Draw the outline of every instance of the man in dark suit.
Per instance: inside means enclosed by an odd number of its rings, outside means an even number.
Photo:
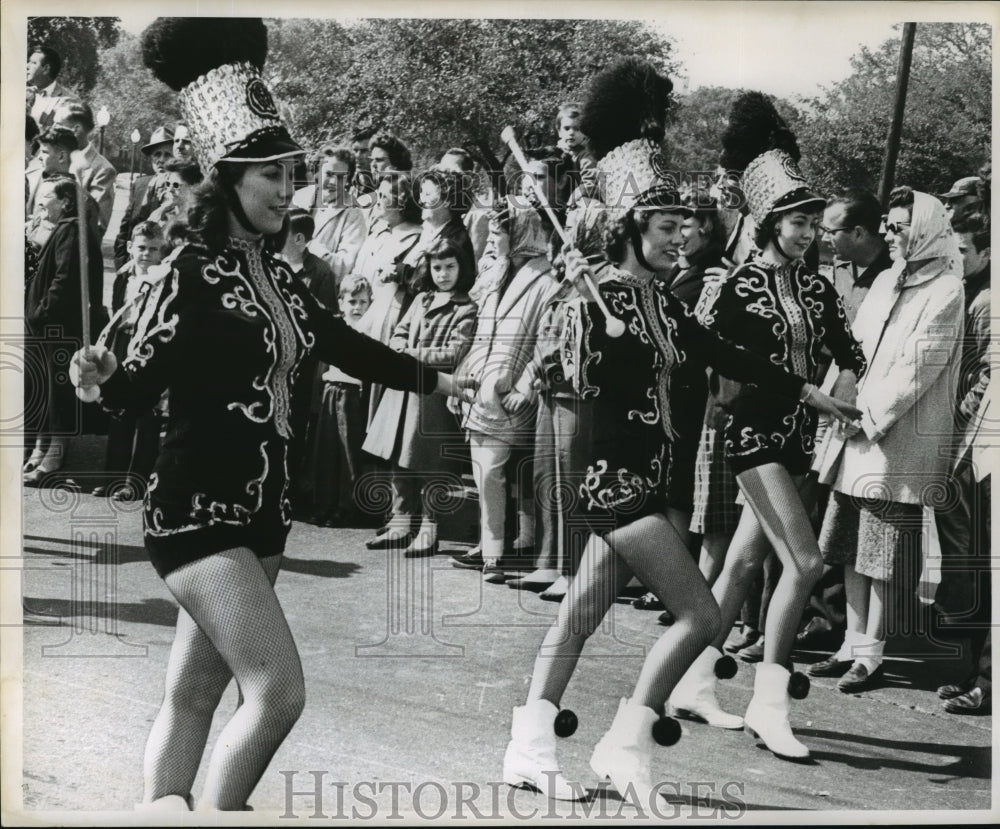
[[[150,159],[153,175],[142,175],[135,179],[130,190],[130,198],[116,237],[113,250],[116,270],[120,270],[129,260],[128,245],[133,227],[147,219],[152,212],[162,204],[167,176],[165,166],[173,157],[174,134],[168,127],[161,126],[155,129],[148,144],[140,151]]]

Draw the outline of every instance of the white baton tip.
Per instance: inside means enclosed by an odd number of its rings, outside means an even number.
[[[501,134],[501,138],[505,143],[509,143],[514,140],[515,136],[514,128],[511,126],[507,126],[502,129]]]
[[[611,317],[606,319],[606,330],[609,337],[614,338],[620,338],[625,332],[625,324],[618,318]]]

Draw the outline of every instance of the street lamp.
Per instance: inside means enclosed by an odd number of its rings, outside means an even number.
[[[132,186],[135,170],[137,148],[141,139],[141,135],[138,129],[133,129],[130,138],[132,146],[131,151],[130,187]]]
[[[104,145],[105,129],[110,122],[111,116],[106,106],[102,106],[96,114],[96,121],[100,130],[99,137],[99,154],[104,155]]]

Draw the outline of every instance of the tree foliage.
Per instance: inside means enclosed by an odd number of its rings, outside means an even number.
[[[922,24],[917,25],[895,182],[931,192],[940,192],[958,178],[975,173],[989,156],[991,140],[991,27],[981,24]],[[829,191],[849,186],[860,186],[876,191],[881,177],[886,137],[893,109],[900,39],[894,37],[873,51],[863,47],[852,59],[852,75],[817,97],[804,103],[808,113],[799,130],[800,143],[821,187]]]
[[[268,19],[270,52],[265,72],[293,135],[309,148],[365,127],[392,129],[410,146],[418,166],[426,166],[448,146],[463,145],[491,167],[506,153],[499,136],[503,126],[512,125],[527,146],[555,141],[554,115],[560,103],[582,99],[590,78],[618,56],[637,55],[651,60],[670,77],[681,71],[669,40],[640,22],[596,20],[382,19],[343,21],[324,19]],[[991,30],[982,24],[918,24],[896,181],[934,192],[976,169],[989,157],[991,134]],[[894,98],[899,37],[872,49],[863,48],[853,57],[851,75],[811,99],[774,101],[799,137],[805,172],[820,190],[831,191],[852,185],[877,189]],[[122,32],[115,18],[32,18],[29,37],[55,44],[67,57],[65,81],[76,79],[95,108],[105,104],[113,115],[106,137],[107,155],[131,149],[128,134],[137,126],[145,141],[153,127],[177,119],[176,97],[142,66],[139,39]],[[675,98],[665,145],[672,168],[691,171],[715,169],[730,105],[741,89],[710,86]]]
[[[554,116],[559,103],[580,98],[590,77],[616,57],[635,54],[648,58],[670,75],[677,70],[668,41],[638,22],[587,20],[383,20],[364,20],[345,27],[326,21],[284,21],[271,28],[278,36],[270,71],[283,79],[279,85],[297,114],[302,136],[311,142],[366,126],[390,129],[402,136],[424,162],[453,144],[466,145],[489,164],[504,152],[498,135],[505,125],[513,125],[527,145],[554,141]],[[315,46],[314,36],[328,46]]]
[[[46,45],[58,51],[65,62],[58,80],[64,85],[78,90],[81,94],[89,92],[94,86],[98,79],[100,53],[115,45],[122,33],[119,19],[115,17],[30,17],[28,21],[28,45]]]
[[[112,116],[105,135],[105,155],[123,165],[129,158],[132,147],[129,135],[137,128],[141,136],[141,144],[145,144],[156,127],[162,125],[172,126],[180,116],[176,94],[153,76],[143,64],[140,38],[123,33],[116,44],[102,53],[99,79],[89,98],[95,110],[105,105]]]

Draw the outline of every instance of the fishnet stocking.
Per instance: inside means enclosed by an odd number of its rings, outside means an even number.
[[[224,669],[237,679],[242,701],[220,735],[211,756],[201,803],[206,809],[241,810],[277,749],[298,718],[304,705],[304,686],[301,665],[292,635],[273,588],[281,556],[260,560],[247,548],[236,548],[187,564],[167,576],[166,583],[201,633],[190,632],[186,621],[183,639],[180,621],[168,671],[166,700],[147,748],[147,769],[153,769],[148,785],[155,798],[170,793],[186,794],[195,775],[214,709],[229,679],[223,680]],[[159,780],[169,778],[186,783],[186,791],[168,791]],[[209,681],[193,675],[198,665],[211,671]],[[185,758],[184,763],[175,763],[164,755],[177,751]],[[193,705],[191,688],[202,692]],[[213,645],[217,653],[213,660],[208,654]]]

